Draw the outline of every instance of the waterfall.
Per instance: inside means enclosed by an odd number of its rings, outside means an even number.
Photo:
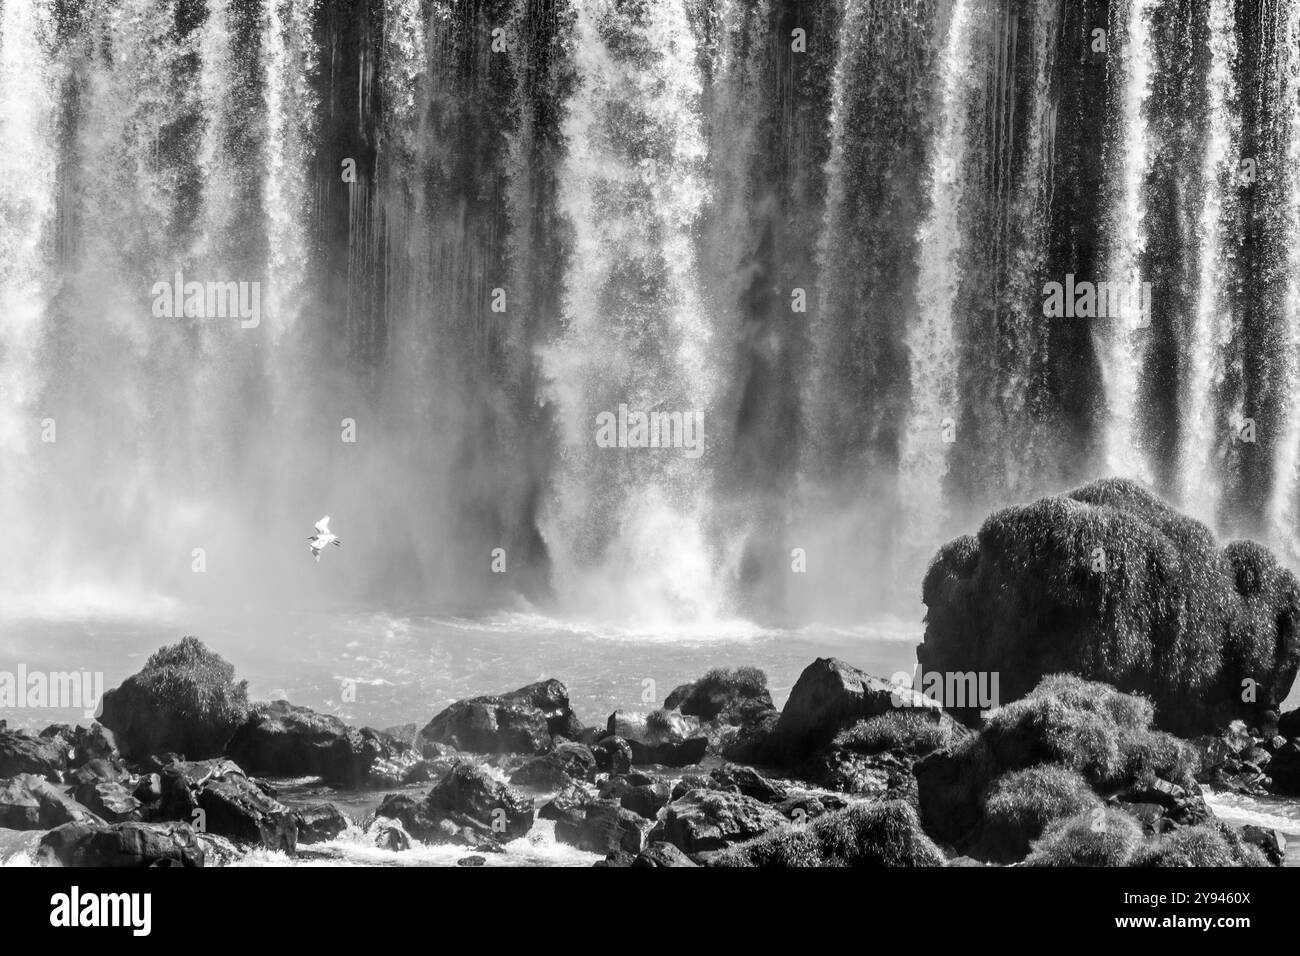
[[[722,596],[711,572],[704,522],[714,387],[711,328],[699,294],[691,233],[709,193],[702,173],[706,154],[698,106],[701,92],[696,45],[683,0],[656,3],[578,6],[574,54],[577,88],[568,104],[568,152],[560,172],[560,206],[574,233],[566,276],[562,333],[544,354],[549,396],[557,408],[561,454],[542,528],[550,552],[560,599],[598,614],[631,607],[644,619],[662,616],[708,617],[720,607]],[[620,415],[620,409],[703,417],[704,456],[690,459],[679,449],[598,448],[593,442],[600,414]]]
[[[528,604],[581,618],[707,623],[737,615],[821,622],[915,609],[925,563],[946,537],[976,528],[987,511],[1107,474],[1142,478],[1223,533],[1292,543],[1300,526],[1300,2],[1139,0],[1034,5],[994,0],[113,0],[92,4],[0,0],[0,138],[8,187],[0,198],[0,507],[11,544],[0,557],[0,598],[67,606],[403,604],[485,611]],[[176,276],[217,300],[227,286],[260,291],[260,322],[174,311]],[[1067,278],[1112,286],[1118,313],[1049,316],[1045,289]],[[346,562],[311,563],[304,537],[324,512],[347,545]],[[1140,289],[1147,279],[1160,290],[1150,329]]]
[[[945,504],[943,486],[948,446],[956,438],[958,357],[953,309],[961,276],[963,229],[960,213],[965,184],[963,170],[966,157],[967,93],[970,87],[972,0],[955,0],[940,71],[941,114],[929,161],[929,211],[918,232],[919,258],[917,283],[918,317],[907,332],[906,345],[910,361],[911,396],[907,422],[903,431],[900,468],[908,533],[931,541],[943,521]]]
[[[1107,408],[1104,461],[1107,473],[1151,482],[1151,469],[1141,446],[1137,406],[1143,368],[1142,334],[1149,318],[1137,306],[1142,281],[1140,262],[1145,240],[1143,220],[1146,212],[1143,185],[1149,159],[1145,106],[1152,82],[1149,14],[1154,6],[1152,0],[1127,0],[1122,47],[1123,86],[1120,104],[1120,148],[1115,170],[1118,185],[1111,239],[1112,247],[1106,280],[1121,286],[1119,315],[1107,318],[1111,326],[1105,335],[1103,371]]]
[[[1181,503],[1196,517],[1213,524],[1218,502],[1219,482],[1214,454],[1223,438],[1216,397],[1222,383],[1230,330],[1225,297],[1228,275],[1225,267],[1230,251],[1230,238],[1225,235],[1224,210],[1237,172],[1233,147],[1240,135],[1233,110],[1235,95],[1232,67],[1236,54],[1233,0],[1211,0],[1209,11],[1210,70],[1206,80],[1208,94],[1206,139],[1202,169],[1204,195],[1199,215],[1198,286],[1195,318],[1188,347],[1188,372],[1183,397],[1186,423],[1182,461]]]
[[[0,473],[16,477],[39,440],[39,404],[42,382],[38,357],[42,342],[44,309],[55,291],[48,260],[53,238],[56,156],[54,141],[56,121],[55,77],[42,47],[52,42],[49,3],[9,3],[0,8],[0,154],[5,157],[6,187],[0,194]],[[2,505],[8,518],[13,499],[7,494]]]
[[[1286,149],[1283,181],[1286,192],[1286,205],[1282,213],[1287,242],[1286,249],[1285,296],[1281,318],[1284,324],[1280,363],[1282,390],[1281,428],[1274,455],[1273,494],[1269,506],[1270,530],[1291,556],[1300,555],[1295,539],[1300,523],[1300,367],[1300,245],[1294,240],[1300,229],[1300,3],[1292,3],[1287,10],[1282,34],[1285,44],[1283,81],[1281,85],[1282,126]]]

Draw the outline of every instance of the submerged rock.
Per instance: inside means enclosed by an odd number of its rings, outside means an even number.
[[[332,804],[322,804],[296,811],[298,826],[298,843],[304,845],[326,842],[336,839],[340,834],[346,831],[348,825],[346,817]]]

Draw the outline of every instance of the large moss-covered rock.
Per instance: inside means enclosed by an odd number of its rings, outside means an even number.
[[[1047,673],[1070,672],[1151,697],[1159,725],[1184,735],[1212,730],[1239,716],[1254,724],[1287,696],[1300,663],[1300,584],[1263,546],[1239,541],[1220,548],[1206,526],[1177,512],[1135,482],[1109,479],[991,515],[976,536],[960,537],[941,548],[923,582],[923,599],[928,609],[926,635],[917,655],[925,672],[998,673],[1003,700],[1021,697]]]
[[[245,680],[236,682],[232,666],[193,637],[186,637],[177,644],[162,648],[151,656],[142,670],[105,694],[99,722],[112,731],[118,747],[125,758],[142,761],[155,754],[178,753],[192,760],[219,756],[235,730],[247,719],[249,710]]]

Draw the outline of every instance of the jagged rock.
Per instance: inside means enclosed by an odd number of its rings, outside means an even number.
[[[570,782],[590,779],[596,773],[596,758],[591,749],[581,744],[567,742],[557,745],[552,752],[529,759],[511,775],[510,782],[517,786],[530,786],[545,789],[558,789]]]
[[[573,740],[581,737],[582,727],[570,708],[567,691],[562,683],[553,679],[525,686],[508,694],[478,697],[456,702],[437,715],[422,729],[420,736],[425,741],[448,744],[460,750],[481,753],[514,753],[539,754],[551,749],[553,736]]]
[[[3,730],[0,734],[0,777],[12,777],[19,774],[34,774],[59,783],[69,766],[70,749],[67,742],[57,737],[37,737],[17,731]]]
[[[87,782],[77,785],[73,791],[74,799],[107,822],[114,823],[140,819],[142,802],[132,794],[132,788],[115,781],[102,780],[97,782]]]
[[[226,748],[228,754],[249,772],[274,776],[319,776],[332,785],[355,788],[366,785],[376,762],[383,762],[380,777],[398,777],[419,758],[411,747],[369,728],[355,729],[338,718],[280,700],[257,706],[246,722],[235,731]]]
[[[114,824],[76,822],[64,824],[52,830],[41,839],[37,852],[39,862],[69,866],[120,867],[176,866],[199,867],[205,864],[205,852],[196,832],[186,824],[154,824],[134,822]]]
[[[632,750],[630,744],[622,738],[615,736],[606,736],[591,748],[596,761],[596,769],[601,772],[616,774],[627,773],[632,767]]]
[[[644,841],[641,818],[631,811],[623,808],[615,801],[597,799],[586,802],[582,808],[583,812],[580,820],[561,819],[556,822],[555,831],[556,839],[592,853],[609,853],[618,849],[634,855],[641,852]]]
[[[1242,828],[1241,835],[1243,841],[1259,848],[1271,864],[1275,866],[1283,866],[1286,858],[1287,839],[1284,833],[1275,829],[1248,825]]]
[[[758,801],[735,792],[701,789],[691,791],[665,807],[649,838],[651,842],[667,841],[689,854],[722,849],[732,844],[751,839],[771,829],[785,825],[788,821],[780,812]]]
[[[298,844],[307,845],[334,840],[347,829],[347,819],[333,804],[322,804],[297,811],[298,827]]]
[[[197,790],[196,797],[199,809],[203,810],[206,831],[240,842],[253,843],[292,854],[297,844],[297,819],[292,811],[264,793],[243,775],[230,774],[219,778],[209,779]]]
[[[0,781],[0,827],[19,830],[48,829],[72,822],[102,823],[91,810],[83,806],[37,775],[24,773]]]
[[[508,785],[498,782],[483,768],[461,758],[442,780],[431,789],[424,799],[418,802],[403,794],[388,795],[375,814],[400,820],[413,837],[427,843],[459,842],[474,845],[484,840],[509,841],[525,835],[533,824],[533,802]]]
[[[649,844],[632,862],[631,867],[694,867],[698,865],[678,848],[670,843],[661,841]]]

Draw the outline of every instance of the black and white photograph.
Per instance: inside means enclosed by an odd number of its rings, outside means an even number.
[[[713,897],[747,899],[722,926],[849,892],[907,923],[932,921],[950,899],[991,921],[1072,901],[1053,932],[1231,945],[1261,928],[1287,933],[1288,868],[1300,860],[1300,0],[0,0],[0,901],[0,926],[96,940],[194,937],[193,894],[276,895],[283,910],[311,913],[253,938],[305,943],[296,922],[331,932],[322,902],[454,914],[456,890],[534,901],[493,915],[506,939],[563,897],[574,917],[618,899],[636,921]],[[691,875],[586,877],[594,869],[710,869]]]

